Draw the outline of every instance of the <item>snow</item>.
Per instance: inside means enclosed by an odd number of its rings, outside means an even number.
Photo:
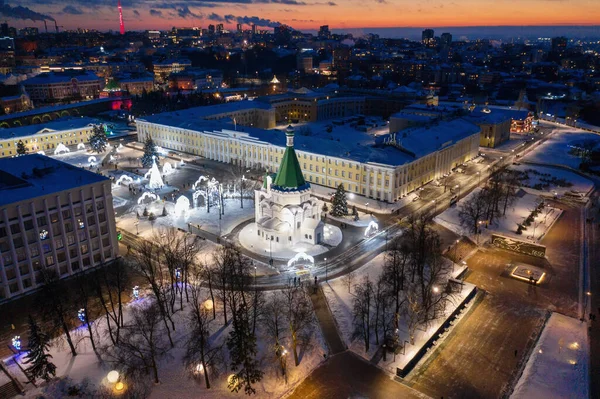
[[[370,198],[353,193],[347,193],[347,202],[349,211],[350,213],[353,205],[357,207],[360,216],[362,211],[368,211],[368,213],[391,213],[411,203],[416,196],[414,191],[403,198],[395,202],[391,203]],[[329,202],[336,189],[311,183],[312,195],[325,200]]]
[[[522,375],[517,384],[511,397],[513,399],[589,398],[589,375],[588,364],[590,355],[589,350],[587,332],[587,324],[583,323],[578,320],[554,312],[549,319],[529,359]]]
[[[374,335],[371,343],[369,352],[365,352],[364,341],[360,338],[352,339],[353,325],[353,288],[349,291],[343,276],[324,283],[321,281],[321,285],[342,337],[349,349],[366,359],[370,360],[378,349],[378,346],[374,344]],[[403,369],[452,313],[476,287],[472,284],[465,282],[461,291],[454,294],[450,299],[443,316],[436,319],[425,329],[417,328],[414,337],[414,344],[406,344],[406,352],[395,355],[389,353],[386,361],[381,360],[379,366],[396,376],[397,367]],[[359,283],[366,275],[375,284],[383,269],[386,254],[380,254],[355,272],[353,285]],[[405,318],[401,315],[398,334],[401,342],[409,341],[410,335]],[[452,275],[456,275],[461,270],[454,270]]]
[[[341,243],[343,236],[341,230],[336,226],[326,224],[324,227],[324,236],[323,245],[319,244],[314,245],[306,242],[299,242],[292,246],[282,244],[272,241],[263,239],[256,234],[256,226],[254,222],[244,227],[239,234],[239,242],[245,248],[255,253],[265,256],[269,256],[275,259],[280,259],[289,260],[299,253],[305,253],[309,255],[314,256],[324,253],[337,246]]]
[[[545,164],[558,164],[567,166],[573,168],[578,169],[582,159],[569,153],[570,150],[569,145],[577,145],[587,140],[591,140],[596,142],[596,148],[600,143],[600,135],[574,130],[555,129],[553,134],[544,142],[540,144],[527,155],[523,159],[527,161]]]
[[[535,192],[542,194],[554,195],[556,192],[560,197],[569,191],[576,191],[580,193],[587,193],[594,187],[593,183],[589,179],[567,170],[551,167],[545,167],[522,164],[511,166],[511,169],[523,172],[531,171],[528,174],[529,178],[530,179],[521,183],[529,187],[528,192]],[[550,186],[541,190],[533,190],[532,188],[537,184],[543,184],[546,182],[540,181],[542,177],[545,179],[552,179],[553,176],[557,179],[563,179],[572,185],[570,186],[562,186],[554,184],[550,184]],[[550,174],[551,176],[541,176],[540,174]],[[534,173],[539,172],[539,174]]]
[[[327,214],[327,218],[337,221],[342,222],[348,225],[359,227],[367,227],[372,221],[378,223],[379,221],[375,216],[358,211],[359,219],[354,221],[354,217],[351,214],[342,216],[334,216],[330,214]],[[351,207],[348,211],[351,212]]]
[[[467,235],[475,242],[485,242],[490,239],[492,234],[496,233],[521,240],[525,240],[540,241],[550,229],[562,212],[562,210],[546,206],[538,215],[533,223],[524,230],[522,235],[516,234],[517,225],[522,223],[529,216],[531,212],[540,201],[540,197],[538,195],[522,192],[522,196],[517,198],[515,202],[507,208],[506,215],[487,227],[487,229],[484,224],[480,229],[481,233],[479,238],[460,225],[459,213],[462,204],[469,200],[482,189],[478,188],[459,201],[457,205],[448,208],[441,214],[434,218],[435,222],[460,235]]]

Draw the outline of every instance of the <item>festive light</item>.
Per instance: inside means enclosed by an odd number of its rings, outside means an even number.
[[[85,144],[83,143],[79,143],[77,146],[77,150],[84,150],[85,148]]]
[[[213,309],[214,305],[213,301],[209,299],[203,303],[204,308],[209,311]]]
[[[204,370],[204,369],[203,365],[199,363],[199,364],[196,365],[195,372],[198,374],[203,372]]]
[[[138,287],[137,285],[133,287],[132,293],[134,300],[138,300],[139,298],[139,285]]]
[[[43,229],[45,230],[41,230],[39,234],[40,240],[44,240],[48,238],[48,234],[49,234],[47,230]]]
[[[183,215],[189,210],[190,206],[190,202],[188,198],[183,195],[181,195],[177,200],[175,206],[175,214],[178,215]]]
[[[22,350],[21,349],[21,339],[19,335],[12,337],[12,346],[18,351]]]
[[[369,225],[368,226],[365,230],[365,231],[364,235],[367,237],[377,232],[379,228],[377,223],[374,221],[370,221]]]
[[[119,372],[115,370],[111,370],[107,375],[107,381],[113,384],[116,383],[119,379]]]
[[[181,269],[179,268],[178,267],[175,271],[176,279],[179,279],[177,280],[181,279]]]
[[[85,323],[86,321],[86,316],[85,309],[81,308],[82,309],[79,309],[77,316],[82,323]]]
[[[115,389],[117,391],[122,391],[124,388],[124,383],[122,382],[118,382],[117,384],[116,382]]]
[[[63,143],[59,143],[56,148],[54,152],[55,155],[58,155],[62,153],[69,153],[70,151]]]
[[[155,161],[156,161],[156,157],[153,157],[153,163],[150,171],[149,180],[149,184],[148,184],[151,189],[159,189],[163,187],[164,185],[161,175],[161,174]]]
[[[97,162],[97,160],[95,156],[90,156],[88,159],[88,163],[93,163]]]

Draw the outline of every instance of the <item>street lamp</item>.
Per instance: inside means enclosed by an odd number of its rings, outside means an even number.
[[[478,185],[480,185],[480,180],[481,174],[479,171],[476,173],[478,177]]]
[[[437,201],[435,198],[434,200],[432,200],[433,205],[434,203],[434,214],[436,213],[437,209]]]
[[[136,234],[139,235],[139,220],[138,220],[134,223],[136,227]]]
[[[454,272],[454,266],[457,261],[457,248],[460,241],[460,239],[457,239],[455,245],[454,257],[453,268],[453,274]]]
[[[460,184],[457,184],[455,187],[455,189],[458,188],[458,194],[457,196],[459,199],[460,195]]]
[[[365,203],[366,211],[367,215],[369,212],[368,211],[368,207],[369,203],[367,203],[369,202]]]
[[[328,270],[327,263],[327,259],[325,256],[324,261],[325,261],[326,275],[326,283],[328,280]]]

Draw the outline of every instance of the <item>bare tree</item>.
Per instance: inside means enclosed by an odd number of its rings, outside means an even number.
[[[101,266],[93,276],[92,286],[98,301],[99,301],[105,317],[110,338],[113,344],[118,343],[121,328],[123,324],[123,309],[122,296],[128,285],[130,280],[129,272],[127,266],[123,260],[120,258],[108,264]]]
[[[76,296],[75,300],[78,307],[83,310],[84,320],[82,321],[86,327],[93,351],[98,354],[94,335],[94,331],[92,327],[93,321],[99,316],[92,302],[93,298],[93,291],[90,276],[82,272],[75,274],[75,280],[77,284]]]
[[[397,318],[400,312],[404,296],[400,294],[404,291],[406,270],[408,266],[409,260],[408,248],[398,239],[391,241],[390,249],[386,254],[383,269],[384,282],[388,285],[388,293],[393,299],[394,312]]]
[[[372,323],[374,329],[376,344],[379,345],[380,330],[383,334],[383,340],[387,337],[391,319],[390,306],[390,302],[391,296],[389,295],[388,288],[384,274],[382,272],[379,276],[374,286],[373,297],[374,313]]]
[[[346,285],[348,290],[348,293],[351,293],[351,288],[354,282],[356,275],[353,271],[351,271],[342,277],[342,282],[343,280],[344,285]]]
[[[368,352],[370,345],[371,310],[373,295],[373,284],[366,275],[361,282],[355,286],[355,296],[353,302],[353,322],[354,328],[352,336],[354,338],[362,338],[365,344],[365,351]]]
[[[40,294],[37,299],[41,313],[51,326],[51,330],[49,332],[51,336],[57,336],[63,334],[68,344],[73,356],[77,355],[76,349],[72,339],[70,331],[73,326],[72,320],[75,318],[75,310],[72,305],[72,299],[70,298],[69,291],[64,285],[64,281],[59,278],[55,270],[50,268],[42,268],[39,273],[40,281],[37,282],[42,284]]]
[[[275,354],[280,364],[282,376],[286,377],[286,365],[284,360],[281,341],[284,337],[287,329],[285,306],[285,296],[280,292],[274,292],[266,302],[265,306],[265,310],[262,315],[261,319],[268,336],[273,342],[273,346]]]
[[[126,369],[127,374],[131,375],[152,373],[155,383],[159,383],[158,366],[158,361],[168,353],[170,346],[165,340],[163,324],[163,320],[160,309],[156,302],[147,306],[133,307],[131,312],[132,318],[131,323],[124,326],[121,338],[118,344],[113,347],[109,352],[109,358],[116,364]]]
[[[517,197],[518,188],[520,184],[518,173],[512,170],[505,169],[503,175],[502,183],[503,197],[503,217],[506,213],[507,207],[513,204]]]
[[[303,288],[289,285],[281,291],[285,299],[284,309],[285,313],[286,321],[288,325],[291,339],[292,349],[294,356],[295,365],[299,366],[298,348],[299,342],[306,341],[306,336],[312,333],[314,317],[312,303],[306,292]]]
[[[459,210],[459,219],[462,227],[466,229],[473,234],[477,234],[479,227],[479,223],[484,217],[486,206],[486,202],[485,193],[482,191],[477,191],[468,199],[463,201]]]

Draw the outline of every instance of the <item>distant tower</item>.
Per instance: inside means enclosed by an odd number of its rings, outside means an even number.
[[[120,22],[120,34],[123,35],[124,35],[125,31],[123,17],[122,13],[121,0],[118,0],[118,6]]]

